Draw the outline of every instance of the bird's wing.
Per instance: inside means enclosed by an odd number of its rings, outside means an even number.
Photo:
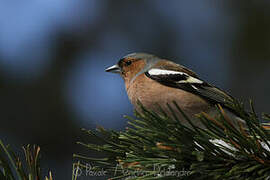
[[[226,107],[227,107],[228,103],[231,104],[233,103],[233,98],[229,95],[216,87],[213,86],[209,84],[198,78],[194,72],[188,70],[187,68],[183,69],[178,69],[174,68],[173,70],[171,70],[156,67],[158,68],[153,68],[144,73],[149,78],[158,82],[163,85],[175,88],[177,88],[190,92],[199,96],[205,99],[214,104],[220,104]]]

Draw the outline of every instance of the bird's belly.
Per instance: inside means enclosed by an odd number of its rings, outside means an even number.
[[[169,109],[167,104],[170,104],[172,108],[177,115],[181,119],[183,119],[182,115],[177,109],[173,103],[175,101],[182,110],[190,117],[194,117],[194,115],[199,113],[203,111],[208,112],[210,108],[209,104],[203,99],[198,96],[185,91],[180,89],[168,87],[157,83],[152,83],[151,86],[144,84],[139,84],[133,83],[134,87],[127,90],[128,95],[132,103],[138,111],[140,108],[138,104],[138,99],[142,103],[144,107],[148,109],[148,110],[159,111],[159,105],[170,117],[172,114]]]

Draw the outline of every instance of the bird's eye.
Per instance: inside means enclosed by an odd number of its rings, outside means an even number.
[[[125,63],[127,67],[128,66],[132,64],[132,61],[128,60],[130,61],[128,61]]]

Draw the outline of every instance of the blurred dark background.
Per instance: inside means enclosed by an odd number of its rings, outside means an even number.
[[[20,149],[21,145],[32,144],[37,144],[41,146],[42,152],[42,165],[45,169],[45,173],[51,170],[56,179],[70,179],[72,170],[72,154],[80,151],[75,142],[83,139],[80,128],[94,128],[98,125],[117,130],[124,129],[126,122],[122,115],[132,115],[132,107],[129,102],[121,79],[118,76],[103,72],[105,68],[117,62],[119,58],[129,53],[136,52],[145,52],[152,53],[165,58],[171,59],[192,69],[207,81],[227,91],[235,97],[245,102],[252,98],[255,103],[255,107],[258,112],[270,112],[270,85],[269,81],[270,71],[270,4],[268,0],[255,1],[249,0],[206,1],[178,0],[165,1],[159,0],[142,1],[110,0],[105,1],[97,0],[46,0],[35,1],[7,0],[0,3],[0,138],[6,143],[10,143],[14,149]]]

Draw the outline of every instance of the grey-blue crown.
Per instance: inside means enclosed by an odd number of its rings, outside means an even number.
[[[139,52],[137,53],[132,53],[125,56],[122,58],[126,58],[129,57],[134,58],[143,59],[147,61],[154,61],[159,59],[158,57],[152,54]]]

